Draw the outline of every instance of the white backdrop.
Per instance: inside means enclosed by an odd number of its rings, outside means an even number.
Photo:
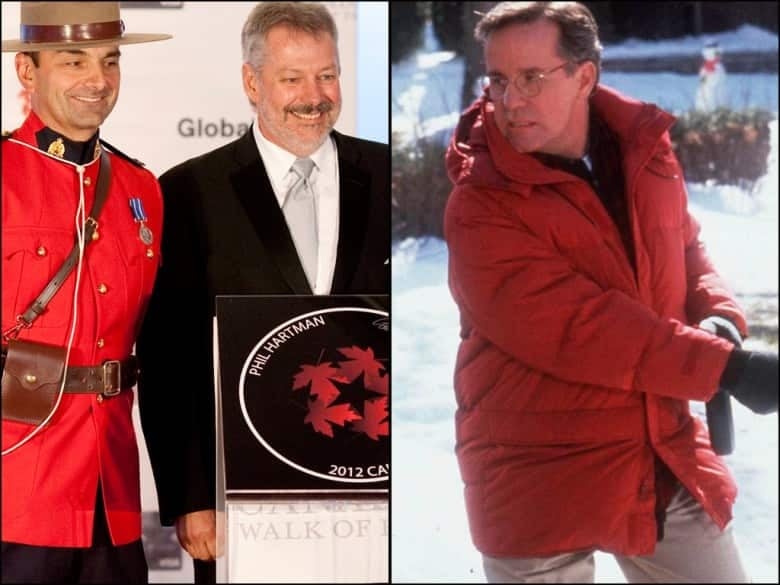
[[[240,30],[255,2],[122,2],[122,18],[129,33],[169,33],[175,37],[171,40],[121,47],[122,82],[118,103],[101,130],[101,137],[129,155],[142,161],[156,175],[187,159],[213,149],[238,137],[240,131],[247,128],[254,114],[243,92],[240,73],[242,64]],[[387,142],[388,103],[387,98],[387,3],[351,2],[324,2],[335,18],[339,33],[343,106],[336,130],[369,139]],[[156,494],[136,409],[134,413],[142,463],[142,506],[145,513],[145,544],[150,565],[150,582],[182,582],[192,579],[192,566],[186,554],[182,556],[172,529],[159,531]],[[22,123],[27,101],[15,74],[13,53],[3,53],[0,72],[2,89],[2,130],[12,130]],[[2,1],[2,38],[19,38],[19,2]],[[361,102],[358,106],[357,76],[361,73],[365,81],[359,93]],[[362,34],[357,31],[359,14],[361,18]],[[358,131],[361,126],[366,129],[362,136]],[[363,124],[358,123],[358,108]]]
[[[235,139],[239,127],[246,127],[254,117],[242,88],[240,30],[255,2],[149,2],[137,4],[177,5],[172,8],[128,8],[123,2],[122,15],[127,32],[156,32],[173,34],[172,40],[121,46],[122,83],[118,103],[101,130],[101,137],[121,150],[145,163],[150,170],[158,175],[178,163]],[[341,82],[343,98],[342,112],[336,128],[344,133],[356,135],[356,32],[357,2],[325,2],[336,20],[339,33],[339,49],[342,68]],[[23,119],[24,100],[14,69],[14,53],[2,53],[2,123],[4,131],[17,127]],[[19,2],[4,2],[2,6],[2,38],[19,38]],[[387,119],[386,104],[384,112],[377,114]]]

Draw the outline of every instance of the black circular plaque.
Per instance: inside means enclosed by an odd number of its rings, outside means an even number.
[[[302,473],[340,483],[374,483],[387,481],[389,476],[389,407],[390,369],[389,316],[387,312],[369,308],[344,306],[319,310],[298,315],[268,331],[254,347],[245,360],[239,382],[239,397],[242,414],[248,427],[260,444],[279,460]]]

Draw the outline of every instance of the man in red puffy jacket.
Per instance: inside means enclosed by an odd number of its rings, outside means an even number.
[[[472,536],[490,581],[545,582],[593,582],[593,551],[612,552],[629,581],[748,582],[729,525],[737,490],[728,468],[712,449],[706,427],[689,412],[688,400],[708,401],[722,388],[757,414],[777,411],[778,379],[777,354],[742,351],[738,346],[747,333],[745,317],[712,265],[699,238],[699,225],[687,210],[685,183],[667,134],[675,118],[652,105],[633,100],[598,84],[601,46],[592,13],[578,3],[502,3],[483,16],[476,29],[487,68],[485,92],[462,116],[447,154],[447,169],[455,186],[447,205],[444,229],[450,251],[449,284],[461,314],[462,338],[455,369],[457,449]]]

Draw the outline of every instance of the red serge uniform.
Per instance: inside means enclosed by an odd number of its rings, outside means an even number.
[[[724,462],[712,450],[705,425],[689,411],[688,400],[708,401],[714,394],[733,344],[691,326],[710,315],[728,316],[745,336],[745,319],[699,243],[699,224],[688,214],[684,179],[666,132],[675,119],[650,104],[641,104],[600,85],[590,104],[619,139],[629,222],[636,260],[634,269],[615,225],[593,189],[582,178],[543,165],[531,155],[518,153],[496,127],[491,106],[481,99],[464,113],[447,152],[448,171],[455,185],[446,208],[445,232],[449,248],[449,285],[461,314],[462,337],[455,370],[457,451],[473,541],[480,552],[497,557],[537,557],[593,548],[624,555],[652,554],[657,540],[656,499],[668,503],[671,479],[655,472],[659,458],[722,529],[729,522],[737,488]]]
[[[58,409],[46,427],[29,442],[2,458],[2,541],[40,546],[87,547],[91,545],[97,485],[100,478],[109,529],[114,546],[126,544],[141,538],[141,518],[138,451],[131,416],[134,393],[125,390],[118,396],[104,399],[98,394],[64,394]],[[153,284],[159,260],[162,217],[161,192],[153,174],[118,155],[111,154],[111,180],[109,194],[99,218],[98,237],[85,247],[78,297],[76,329],[69,361],[71,366],[92,366],[111,359],[124,360],[130,355]],[[37,150],[35,133],[45,127],[35,114],[30,114],[22,127],[2,143],[2,329],[11,327],[60,267],[75,243],[75,220],[81,183],[77,165]],[[77,269],[73,270],[46,310],[19,338],[66,346],[73,317],[73,298]],[[100,158],[82,166],[85,212],[89,214],[95,195]],[[140,197],[154,238],[150,245],[143,243],[128,200]],[[1,447],[5,450],[31,431],[31,425],[3,420]],[[13,142],[14,139],[35,147],[29,148]]]

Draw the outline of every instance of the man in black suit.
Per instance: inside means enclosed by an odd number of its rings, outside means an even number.
[[[165,205],[161,268],[137,349],[143,372],[138,391],[141,420],[155,478],[162,525],[176,525],[179,542],[196,561],[196,582],[213,581],[213,561],[216,556],[214,406],[212,358],[212,322],[216,294],[387,294],[389,290],[389,146],[345,136],[333,130],[341,108],[336,24],[322,4],[262,2],[251,12],[242,31],[244,90],[257,113],[256,124],[238,140],[172,168],[161,177]],[[300,196],[309,203],[302,212],[291,209]]]

